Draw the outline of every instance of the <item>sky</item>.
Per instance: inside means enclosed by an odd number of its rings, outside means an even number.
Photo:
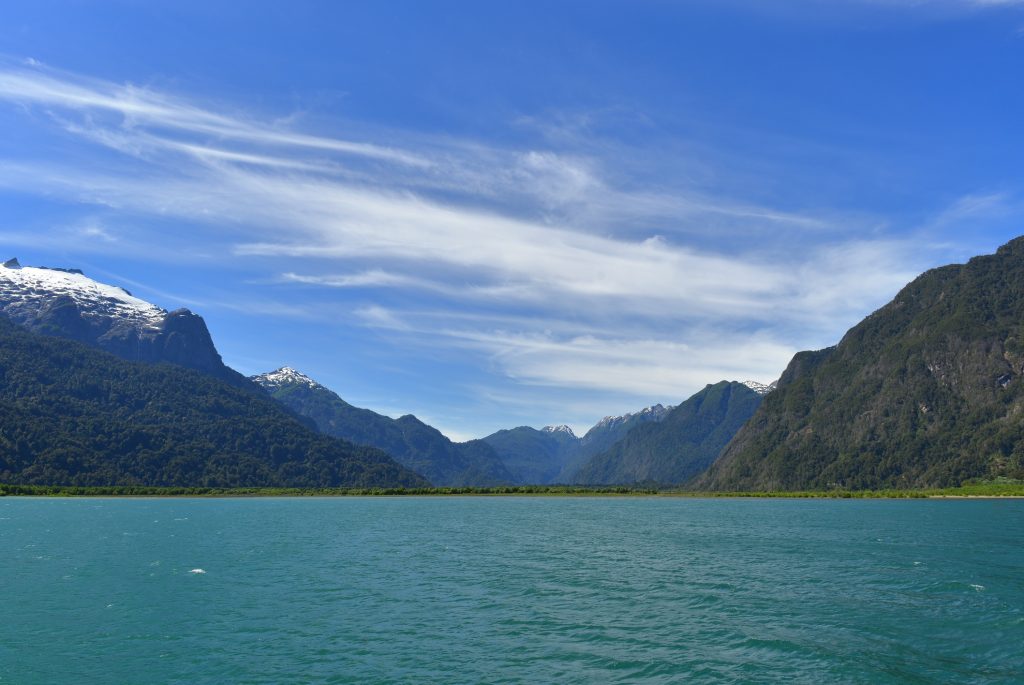
[[[675,404],[718,380],[773,381],[797,350],[825,348],[926,269],[984,254],[1024,232],[1024,3],[1013,0],[698,0],[266,2],[11,2],[0,3],[0,247],[24,264],[75,267],[168,309],[186,307],[204,316],[225,362],[247,375],[293,365],[355,404],[393,416],[412,413],[460,441],[518,425],[568,424],[580,433],[600,419],[658,403]]]

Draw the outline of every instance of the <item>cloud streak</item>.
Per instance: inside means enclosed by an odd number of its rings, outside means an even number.
[[[39,68],[0,67],[0,100],[26,108],[33,125],[56,127],[77,142],[75,160],[105,153],[103,166],[40,158],[0,159],[0,187],[68,199],[120,213],[184,220],[194,235],[215,243],[218,256],[277,265],[269,281],[299,288],[363,293],[368,303],[355,311],[365,326],[396,335],[420,334],[439,345],[465,347],[520,384],[591,389],[678,400],[705,383],[727,378],[773,380],[797,347],[831,341],[848,325],[889,296],[928,259],[917,242],[868,237],[826,218],[691,192],[660,193],[625,189],[610,179],[604,159],[543,149],[505,150],[459,141],[427,141],[412,148],[314,135],[265,124],[250,116],[229,115],[147,88],[117,84]],[[687,242],[690,235],[730,231],[761,236],[758,246],[727,255]],[[401,293],[409,302],[428,297],[434,309],[429,318],[379,305],[373,299],[380,292]],[[950,210],[949,222],[977,208],[968,203]],[[801,249],[771,236],[803,235]],[[150,235],[166,245],[189,236]],[[493,325],[495,317],[517,322],[513,328]]]

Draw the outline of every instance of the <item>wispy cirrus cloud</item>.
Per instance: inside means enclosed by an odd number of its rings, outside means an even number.
[[[229,141],[240,141],[260,145],[287,147],[358,156],[415,166],[430,166],[428,161],[412,154],[366,143],[296,133],[252,123],[243,118],[224,115],[194,106],[179,99],[144,88],[43,69],[34,60],[28,65],[38,67],[33,70],[8,69],[0,73],[0,90],[6,99],[25,104],[40,105],[83,112],[101,112],[117,114],[122,117],[121,126],[127,129],[151,127],[161,130],[191,134],[205,134]]]
[[[894,239],[830,218],[676,187],[672,193],[633,189],[606,172],[610,162],[590,150],[504,149],[464,141],[408,139],[407,144],[384,144],[299,132],[246,115],[226,114],[150,88],[118,84],[33,66],[0,66],[0,100],[24,107],[33,125],[59,129],[79,146],[65,159],[24,157],[0,160],[0,186],[22,192],[46,194],[125,215],[175,219],[184,227],[173,234],[152,230],[145,239],[157,248],[201,241],[216,258],[269,264],[268,282],[296,288],[288,314],[315,315],[315,307],[302,303],[303,289],[365,293],[356,319],[383,334],[418,335],[418,343],[467,349],[522,385],[584,389],[677,400],[705,383],[727,378],[774,379],[796,348],[829,341],[930,262],[929,245],[913,239]],[[727,253],[691,242],[692,235],[715,233],[758,234],[758,243]],[[408,305],[394,308],[373,302],[380,293],[401,294]],[[119,235],[118,250],[131,242],[132,235]],[[103,165],[87,163],[102,151]]]

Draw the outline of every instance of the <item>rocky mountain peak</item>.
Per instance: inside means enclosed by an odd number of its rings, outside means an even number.
[[[554,425],[542,427],[542,432],[556,434],[564,434],[575,439],[577,437],[571,427],[564,425]]]
[[[323,387],[311,378],[291,367],[287,366],[283,366],[276,370],[253,376],[249,379],[268,390],[273,391],[282,387],[298,385],[305,386],[311,388]]]
[[[606,416],[597,423],[592,430],[597,429],[612,428],[630,421],[631,419],[638,418],[642,420],[648,420],[659,421],[672,410],[675,406],[665,406],[659,403],[637,411],[618,416]]]
[[[741,383],[760,395],[766,395],[776,389],[778,381],[774,381],[769,384],[764,384],[756,381],[748,380]]]

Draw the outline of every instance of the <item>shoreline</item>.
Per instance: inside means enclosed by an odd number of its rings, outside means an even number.
[[[717,499],[904,499],[964,500],[981,499],[1024,499],[1024,483],[985,483],[967,485],[955,488],[934,488],[915,490],[809,491],[716,492],[618,488],[547,487],[533,486],[487,488],[380,489],[372,488],[337,489],[325,488],[191,488],[124,486],[46,486],[0,485],[0,499],[6,497],[51,498],[181,499],[339,498],[352,497],[391,498],[424,497],[565,497]]]

